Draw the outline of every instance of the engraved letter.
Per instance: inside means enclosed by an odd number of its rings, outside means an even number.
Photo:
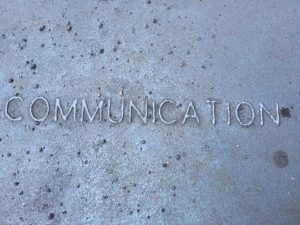
[[[163,117],[162,114],[162,110],[163,106],[167,103],[173,104],[174,106],[175,102],[172,100],[167,99],[169,100],[165,100],[160,104],[159,108],[159,112],[158,113],[160,118],[163,123],[168,124],[173,124],[177,122],[177,120],[175,119],[170,121],[166,121]]]
[[[132,119],[132,109],[134,109],[140,117],[141,117],[144,124],[147,124],[148,104],[147,99],[145,102],[145,115],[143,116],[139,109],[136,106],[132,101],[133,100],[130,100],[129,105],[129,123],[131,123]]]
[[[102,121],[103,109],[103,104],[104,104],[103,100],[100,100],[98,106],[97,105],[96,110],[92,116],[91,115],[88,108],[87,103],[85,99],[82,99],[82,104],[81,119],[80,118],[81,123],[83,123],[84,117],[84,112],[86,112],[86,114],[90,122],[93,122],[99,110],[100,114],[99,119],[100,123]]]
[[[77,99],[74,99],[74,100],[67,114],[64,114],[63,110],[60,103],[60,99],[58,98],[57,97],[55,104],[55,112],[54,121],[57,121],[58,119],[58,110],[59,110],[62,117],[64,121],[66,121],[73,109],[73,120],[75,123],[76,118],[77,104]]]
[[[111,101],[109,98],[108,103],[108,120],[112,123],[118,123],[122,122],[122,121],[124,117],[124,107],[125,103],[124,98],[122,101],[121,116],[119,120],[113,120],[111,117]]]
[[[30,109],[30,113],[31,117],[34,121],[41,122],[45,121],[49,114],[50,110],[49,104],[47,100],[48,99],[46,99],[43,97],[38,97],[32,100],[34,101],[31,102]],[[39,101],[37,100],[41,100],[45,102],[47,109],[47,110],[44,117],[40,118],[40,119],[34,116],[32,108],[36,101]]]
[[[241,125],[245,127],[252,125],[253,121],[254,123],[255,116],[255,112],[253,107],[250,103],[246,102],[240,102],[236,107],[236,108],[235,112],[236,116],[237,119],[240,124]],[[239,113],[241,106],[242,108],[244,104],[245,105],[249,107],[251,112],[251,118],[247,123],[243,123],[240,118]]]
[[[231,113],[230,108],[231,110],[230,103],[228,102],[226,102],[227,116],[227,125],[231,125]]]
[[[153,115],[152,121],[154,125],[156,122],[156,103],[154,100],[152,103],[152,117]]]
[[[8,101],[5,108],[5,113],[8,119],[12,121],[19,121],[23,119],[23,118],[24,117],[20,116],[16,118],[11,117],[11,116],[8,111],[10,110],[8,110],[10,102],[12,102],[14,100],[24,101],[23,100],[21,97],[16,97],[18,96],[15,97],[11,97]]]
[[[186,110],[184,118],[182,122],[182,124],[186,124],[185,123],[188,118],[194,118],[196,119],[198,124],[200,123],[199,119],[197,115],[197,113],[192,102],[189,102],[188,106]],[[189,114],[190,109],[192,109],[193,113],[194,114]]]
[[[211,110],[212,118],[211,120],[213,125],[215,125],[216,121],[216,112],[215,107],[216,103],[220,103],[219,101],[211,100],[207,100],[206,103],[209,103],[211,106]]]
[[[263,110],[264,111],[265,111],[276,125],[279,126],[280,122],[279,109],[278,103],[276,103],[276,118],[273,116],[263,103],[260,102],[260,112],[261,122],[261,126],[265,125],[264,124]]]

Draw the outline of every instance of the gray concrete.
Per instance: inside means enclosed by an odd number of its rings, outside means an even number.
[[[300,100],[300,0],[270,0],[260,1],[228,0],[126,1],[70,1],[50,1],[0,0],[0,204],[0,225],[25,225],[60,224],[71,225],[130,224],[176,225],[245,224],[300,225],[300,138],[299,110]],[[167,125],[162,123],[143,125],[136,115],[133,123],[124,122],[114,125],[107,121],[89,123],[53,121],[53,106],[55,98],[59,97],[65,105],[72,102],[73,98],[86,99],[92,106],[99,97],[116,99],[133,99],[140,103],[143,98],[158,101],[171,98],[175,101],[181,114],[190,100],[195,103],[200,119],[200,126],[191,120],[183,126],[179,124]],[[259,102],[264,102],[274,113],[274,103],[279,103],[281,122],[279,127],[266,117],[265,125],[261,127],[258,120],[248,128],[241,127],[234,118],[229,127],[218,113],[217,123],[214,127],[209,120],[209,107],[204,102],[210,98],[230,102],[234,105],[241,101],[250,101],[257,112]],[[43,96],[49,100],[51,109],[49,117],[45,122],[39,123],[32,122],[28,109],[32,100],[38,96]],[[13,102],[9,111],[14,116],[23,115],[23,120],[18,122],[9,121],[5,114],[5,106],[8,99],[18,94],[25,102]],[[36,113],[42,113],[45,107],[37,106]]]

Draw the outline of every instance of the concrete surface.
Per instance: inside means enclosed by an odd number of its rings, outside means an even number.
[[[283,225],[300,225],[300,126],[299,122],[300,108],[300,0],[276,0],[255,1],[234,0],[211,1],[205,0],[188,0],[82,1],[60,0],[50,1],[0,0],[0,203],[0,225],[29,225],[58,224],[71,225],[130,224],[177,225],[221,224],[252,225],[262,224]],[[119,124],[93,122],[53,121],[53,103],[58,96],[64,105],[71,104],[74,98],[85,98],[92,108],[99,97],[110,98],[119,101],[124,98],[136,100],[141,107],[143,99],[159,101],[170,99],[176,101],[177,109],[182,113],[189,101],[194,101],[200,117],[200,125],[190,120],[184,126],[180,124],[168,125],[161,123],[143,125],[136,115],[133,123],[124,122]],[[222,119],[223,111],[219,112],[216,125],[209,123],[209,108],[204,102],[210,98],[235,104],[242,101],[250,101],[258,114],[259,102],[263,102],[274,112],[274,104],[279,103],[281,120],[279,128],[267,117],[264,126],[260,126],[258,120],[251,126],[246,128],[239,125],[234,117],[230,127]],[[51,109],[49,119],[36,124],[30,117],[29,110],[30,102],[39,95],[49,99]],[[22,98],[23,102],[13,101],[9,108],[13,116],[24,115],[21,121],[12,122],[6,117],[5,106],[9,98],[16,95]],[[43,115],[46,106],[36,104],[35,114]],[[118,111],[116,103],[114,113]]]

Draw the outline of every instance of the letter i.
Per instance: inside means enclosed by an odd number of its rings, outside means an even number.
[[[153,118],[152,121],[154,125],[156,122],[156,105],[155,100],[152,104],[152,114]]]
[[[230,110],[231,106],[230,108],[230,103],[228,102],[226,102],[227,117],[227,125],[231,125],[231,114]]]

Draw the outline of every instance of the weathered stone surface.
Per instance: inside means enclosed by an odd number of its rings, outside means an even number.
[[[300,4],[299,0],[233,1],[184,0],[168,1],[153,0],[131,1],[66,1],[62,0],[44,1],[0,0],[0,225],[33,224],[95,225],[104,224],[168,224],[174,225],[223,224],[300,224],[300,137],[299,109],[300,101]],[[73,121],[73,111],[66,115],[77,98],[76,116]],[[97,106],[103,107],[103,117],[100,122],[100,111],[93,117]],[[125,101],[123,121],[119,123],[121,116],[121,100]],[[136,105],[130,117],[130,100]],[[144,105],[145,101],[149,103],[146,118]]]

